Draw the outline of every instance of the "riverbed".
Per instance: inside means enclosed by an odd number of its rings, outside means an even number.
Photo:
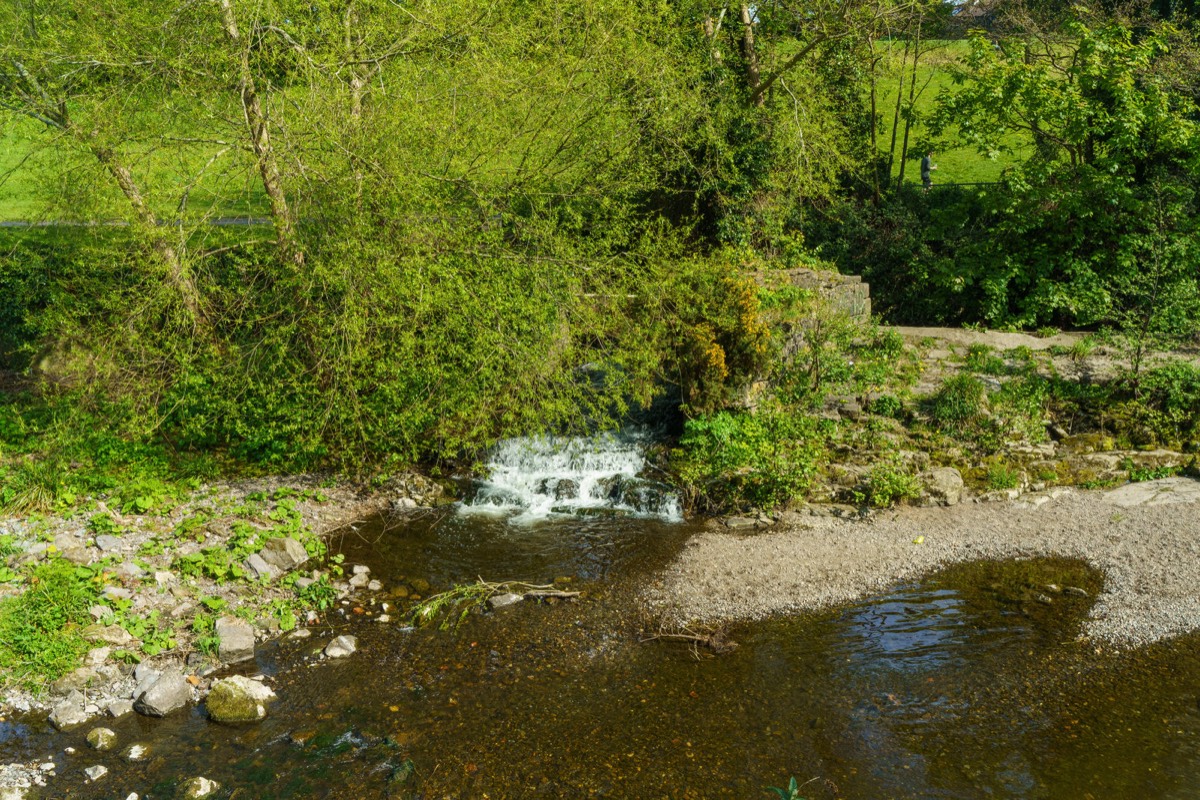
[[[221,796],[243,798],[715,798],[760,798],[795,775],[808,798],[1193,797],[1200,793],[1200,639],[1188,635],[1118,654],[1096,646],[1082,633],[1103,577],[1080,560],[1050,558],[964,564],[832,608],[733,624],[727,632],[739,647],[719,657],[681,642],[643,641],[657,630],[638,598],[639,589],[660,579],[700,528],[656,519],[547,519],[534,523],[444,511],[401,523],[384,515],[365,521],[335,541],[350,561],[367,563],[384,581],[424,574],[437,588],[480,577],[540,582],[569,577],[582,599],[550,605],[525,602],[499,612],[469,615],[458,629],[409,628],[401,618],[386,624],[352,614],[304,639],[283,638],[238,671],[264,674],[281,697],[265,722],[240,728],[208,723],[201,707],[160,720],[131,716],[110,723],[121,744],[109,754],[88,750],[82,730],[57,734],[36,718],[0,725],[0,757],[7,761],[49,759],[58,773],[44,797],[171,798],[179,781],[199,774],[222,783]],[[324,642],[345,631],[359,636],[359,652],[337,663],[312,657]],[[133,742],[147,746],[148,758],[131,764],[120,753]],[[110,773],[89,785],[81,770],[99,763]]]

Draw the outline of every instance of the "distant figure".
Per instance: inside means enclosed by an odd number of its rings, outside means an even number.
[[[932,185],[931,171],[937,170],[938,166],[932,163],[932,150],[921,159],[920,170],[924,191],[928,192]]]

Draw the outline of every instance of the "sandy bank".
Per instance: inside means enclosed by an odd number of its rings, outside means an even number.
[[[648,590],[645,598],[653,611],[675,623],[756,619],[774,614],[810,610],[849,601],[929,573],[949,564],[974,560],[1055,556],[1080,558],[1105,574],[1104,588],[1085,622],[1085,634],[1107,645],[1125,647],[1141,645],[1200,629],[1200,481],[1173,478],[1090,492],[1064,490],[1007,503],[969,504],[946,509],[901,509],[856,521],[811,516],[771,532],[748,536],[710,530],[695,536],[658,584]]]

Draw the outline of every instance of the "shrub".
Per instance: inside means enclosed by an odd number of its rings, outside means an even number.
[[[672,464],[690,505],[711,511],[774,507],[801,496],[808,488],[824,453],[824,437],[817,422],[809,417],[777,411],[767,411],[756,414],[724,412],[687,421],[678,449],[672,451]]]
[[[895,460],[891,460],[874,465],[867,474],[862,491],[856,494],[855,501],[879,508],[886,508],[898,503],[919,498],[922,492],[922,483],[907,465]]]
[[[1021,485],[1021,476],[1018,470],[1002,463],[995,463],[988,468],[986,479],[987,486],[993,490],[1005,490],[1017,488]]]
[[[976,378],[968,375],[958,375],[945,380],[930,402],[930,411],[933,418],[939,426],[960,430],[978,419],[985,409],[986,390],[984,384]]]

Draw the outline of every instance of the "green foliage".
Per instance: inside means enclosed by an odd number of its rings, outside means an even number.
[[[682,484],[689,503],[693,506],[712,511],[772,507],[803,497],[824,456],[825,433],[816,421],[804,415],[783,411],[761,411],[755,414],[722,412],[710,417],[701,417],[688,421],[678,447],[671,455],[672,465]]]
[[[897,460],[891,460],[875,464],[866,474],[862,490],[857,492],[855,498],[856,502],[879,508],[886,508],[902,502],[918,499],[922,493],[923,487],[919,477],[914,474],[910,466]]]
[[[994,354],[990,346],[980,343],[974,343],[969,346],[964,367],[973,372],[991,375],[1000,375],[1007,373],[1007,366],[1002,358]]]
[[[869,405],[870,412],[881,416],[896,418],[900,416],[904,409],[903,403],[895,396],[888,394],[884,394],[872,399]]]
[[[326,575],[321,575],[317,580],[305,587],[296,590],[297,597],[301,603],[307,607],[314,608],[320,611],[326,611],[336,604],[338,594]]]
[[[989,466],[986,475],[986,484],[989,489],[996,490],[1005,490],[1019,488],[1021,484],[1021,475],[1020,471],[1008,465],[997,462]]]
[[[939,426],[952,430],[960,431],[978,420],[984,411],[986,398],[986,389],[981,381],[971,375],[957,375],[946,379],[930,400],[929,409],[932,418]]]
[[[772,787],[768,787],[766,791],[781,800],[806,800],[800,793],[800,787],[794,775],[790,779],[786,788]]]
[[[91,622],[88,610],[98,599],[98,585],[93,571],[77,567],[63,560],[54,560],[34,568],[28,579],[28,586],[22,594],[0,601],[0,669],[8,680],[19,682],[52,680],[73,669],[90,646],[82,637],[81,630]]]

